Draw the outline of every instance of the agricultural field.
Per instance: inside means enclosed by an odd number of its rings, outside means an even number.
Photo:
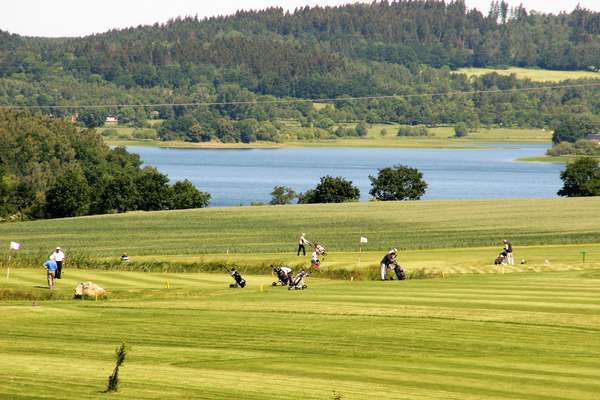
[[[457,73],[463,73],[470,76],[479,76],[495,72],[501,75],[508,75],[515,74],[518,79],[528,79],[539,82],[559,82],[567,80],[582,79],[600,79],[600,72],[586,71],[564,71],[527,68],[510,67],[505,69],[487,68],[461,68],[457,70]]]

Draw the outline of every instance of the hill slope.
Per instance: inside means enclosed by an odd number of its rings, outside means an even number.
[[[97,256],[119,257],[123,251],[136,256],[200,255],[214,253],[289,253],[294,251],[298,235],[304,231],[311,240],[320,240],[333,252],[358,250],[359,236],[369,237],[368,250],[386,251],[391,245],[400,249],[431,249],[485,246],[498,246],[502,238],[510,238],[516,246],[600,242],[600,217],[597,212],[600,202],[600,198],[573,198],[566,199],[392,202],[222,208],[148,213],[144,212],[0,225],[0,241],[16,240],[23,243],[22,256],[42,254],[58,245],[65,247],[71,251]]]
[[[458,124],[547,127],[559,113],[598,113],[598,97],[592,86],[557,90],[428,97],[421,94],[490,90],[511,90],[543,84],[493,74],[475,78],[449,72],[448,67],[530,66],[565,69],[595,69],[600,66],[600,14],[578,8],[569,14],[545,15],[518,8],[509,10],[505,3],[495,4],[487,17],[477,10],[468,10],[462,2],[426,1],[379,2],[333,7],[301,8],[290,14],[276,8],[203,20],[194,18],[176,19],[162,25],[145,26],[74,39],[27,38],[3,33],[0,48],[0,104],[43,107],[57,117],[78,112],[80,122],[90,126],[113,113],[123,123],[141,127],[149,117],[167,120],[160,129],[160,138],[196,141],[248,142],[258,140],[313,139],[353,133],[333,132],[331,122],[351,122],[423,124]],[[335,101],[326,109],[316,110],[308,103],[271,103],[280,98],[308,99],[401,94],[416,97],[359,101]],[[238,104],[197,107],[104,107],[90,111],[68,107],[78,105],[199,103],[243,102]],[[281,121],[293,119],[301,123],[303,132],[287,129]]]

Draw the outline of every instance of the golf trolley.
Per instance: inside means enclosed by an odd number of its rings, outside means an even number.
[[[310,245],[314,248],[313,254],[311,260],[311,268],[314,270],[319,270],[321,265],[321,258],[325,257],[327,255],[325,247],[317,241],[313,244]]]
[[[284,266],[272,266],[273,272],[277,275],[278,281],[272,282],[272,286],[276,286],[280,285],[283,286],[287,286],[292,283],[293,277],[291,268]]]
[[[495,266],[496,265],[503,265],[508,264],[508,254],[504,251],[500,252],[494,261]]]
[[[395,275],[398,280],[406,280],[406,274],[402,267],[397,263],[394,263],[389,265],[389,267],[393,269]],[[394,278],[392,277],[391,279],[393,280]]]
[[[304,278],[308,276],[310,276],[310,274],[303,269],[301,269],[296,275],[290,283],[288,289],[289,290],[303,290],[307,288],[308,287],[304,282]]]
[[[233,278],[235,282],[229,285],[229,288],[243,288],[247,285],[245,280],[238,271],[234,268],[233,267],[229,273]]]

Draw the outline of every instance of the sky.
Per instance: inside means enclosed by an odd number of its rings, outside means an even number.
[[[199,18],[220,15],[232,14],[239,9],[261,9],[275,6],[290,10],[307,5],[328,6],[359,2],[359,0],[211,0],[96,0],[92,1],[76,0],[4,0],[0,14],[0,30],[28,36],[63,37],[81,36],[104,32],[111,29],[165,22],[171,18],[198,15]],[[522,3],[526,9],[556,13],[562,11],[570,11],[578,5],[596,11],[600,11],[600,0],[507,0],[512,7]],[[467,6],[487,13],[491,0],[466,0]]]

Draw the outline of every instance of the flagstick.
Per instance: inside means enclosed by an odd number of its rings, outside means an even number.
[[[362,268],[361,267],[361,261],[362,247],[362,243],[359,243],[359,250],[358,265],[358,269]]]
[[[10,276],[10,266],[11,258],[11,254],[9,254],[8,259],[7,272],[6,279],[9,280]]]

